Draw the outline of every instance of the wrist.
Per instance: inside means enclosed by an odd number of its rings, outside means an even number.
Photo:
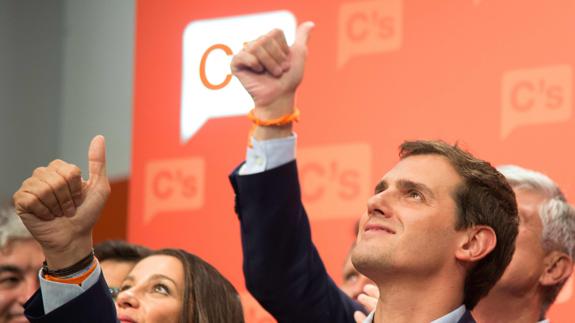
[[[271,120],[280,118],[287,115],[293,114],[295,110],[295,102],[294,95],[290,93],[290,95],[279,98],[272,103],[264,106],[256,105],[253,111],[255,118],[262,120]],[[252,135],[257,140],[267,140],[288,137],[292,135],[292,122],[283,125],[265,126],[255,126]]]
[[[67,246],[63,248],[43,248],[47,266],[51,270],[57,270],[69,267],[81,261],[87,255],[92,252],[92,240],[90,235],[89,239],[75,240]]]
[[[87,277],[89,274],[89,272],[93,272],[97,264],[97,261],[95,257],[94,250],[92,249],[89,254],[79,261],[72,265],[65,268],[54,270],[49,268],[46,262],[44,262],[42,270],[43,275],[46,279],[59,282],[68,282],[69,280],[76,281],[80,277]]]
[[[275,119],[280,117],[286,115],[293,113],[295,105],[295,101],[294,94],[283,96],[277,99],[273,102],[265,105],[260,105],[256,103],[254,109],[254,113],[257,118],[263,120]]]

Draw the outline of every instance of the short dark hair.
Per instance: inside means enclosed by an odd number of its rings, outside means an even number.
[[[121,240],[109,240],[98,243],[94,248],[95,257],[96,256],[100,262],[107,260],[111,260],[131,262],[136,262],[145,257],[151,254],[151,250],[145,247],[138,245],[129,243],[125,241]]]
[[[180,260],[184,268],[184,294],[181,318],[180,322],[201,323],[244,323],[243,311],[239,295],[233,285],[212,266],[208,263],[197,256],[180,249],[162,249],[153,252],[151,255],[165,255],[172,256]]]
[[[442,141],[406,141],[400,147],[400,159],[418,155],[439,155],[447,158],[451,165],[462,178],[464,182],[453,192],[458,211],[455,228],[459,230],[478,225],[485,225],[490,227],[494,230],[497,240],[496,246],[492,252],[482,259],[467,273],[464,289],[464,303],[470,311],[482,297],[484,297],[500,278],[511,260],[515,249],[515,241],[518,231],[518,211],[514,192],[503,175],[496,170],[491,164],[474,156],[455,145],[450,145]]]

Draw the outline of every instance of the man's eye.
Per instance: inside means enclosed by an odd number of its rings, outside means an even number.
[[[22,282],[24,280],[20,277],[16,276],[6,276],[8,277],[4,277],[0,278],[0,288],[12,288],[16,286]]]
[[[407,194],[409,198],[417,200],[423,200],[423,195],[418,191],[414,190],[410,190]]]

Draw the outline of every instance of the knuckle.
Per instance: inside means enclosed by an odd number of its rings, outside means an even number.
[[[62,177],[55,173],[52,172],[47,174],[46,181],[50,187],[54,190],[59,191],[66,187],[67,186],[66,182]]]
[[[16,210],[18,214],[22,214],[32,206],[34,205],[34,198],[28,194],[24,194],[20,192],[17,192],[14,196],[14,202]]]
[[[12,197],[13,204],[16,206],[21,205],[23,202],[22,192],[20,190],[16,192],[15,192]]]
[[[42,186],[42,181],[40,180],[36,177],[30,177],[25,180],[22,185],[22,190],[26,190],[25,191],[29,190],[33,190],[37,188],[38,187]]]
[[[59,159],[56,159],[49,163],[48,167],[59,167],[63,164],[65,164],[65,162]]]
[[[50,187],[48,185],[45,185],[38,187],[36,191],[39,198],[43,199],[44,200],[51,200],[52,194]]]
[[[273,37],[281,37],[283,36],[283,32],[282,30],[278,28],[274,28],[274,29],[270,31],[269,35]]]
[[[61,175],[67,180],[78,180],[81,176],[81,172],[80,168],[74,165],[68,165],[70,166],[62,170]]]
[[[36,168],[35,168],[32,174],[34,175],[32,176],[40,176],[44,174],[46,170],[46,167],[38,167]]]
[[[72,167],[70,169],[70,174],[71,178],[78,179],[82,178],[81,177],[81,170],[78,166],[74,165],[72,165]]]

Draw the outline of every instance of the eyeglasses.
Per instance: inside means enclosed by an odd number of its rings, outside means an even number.
[[[111,294],[113,300],[115,301],[117,298],[117,297],[120,292],[120,288],[114,287],[109,287],[109,290]]]

